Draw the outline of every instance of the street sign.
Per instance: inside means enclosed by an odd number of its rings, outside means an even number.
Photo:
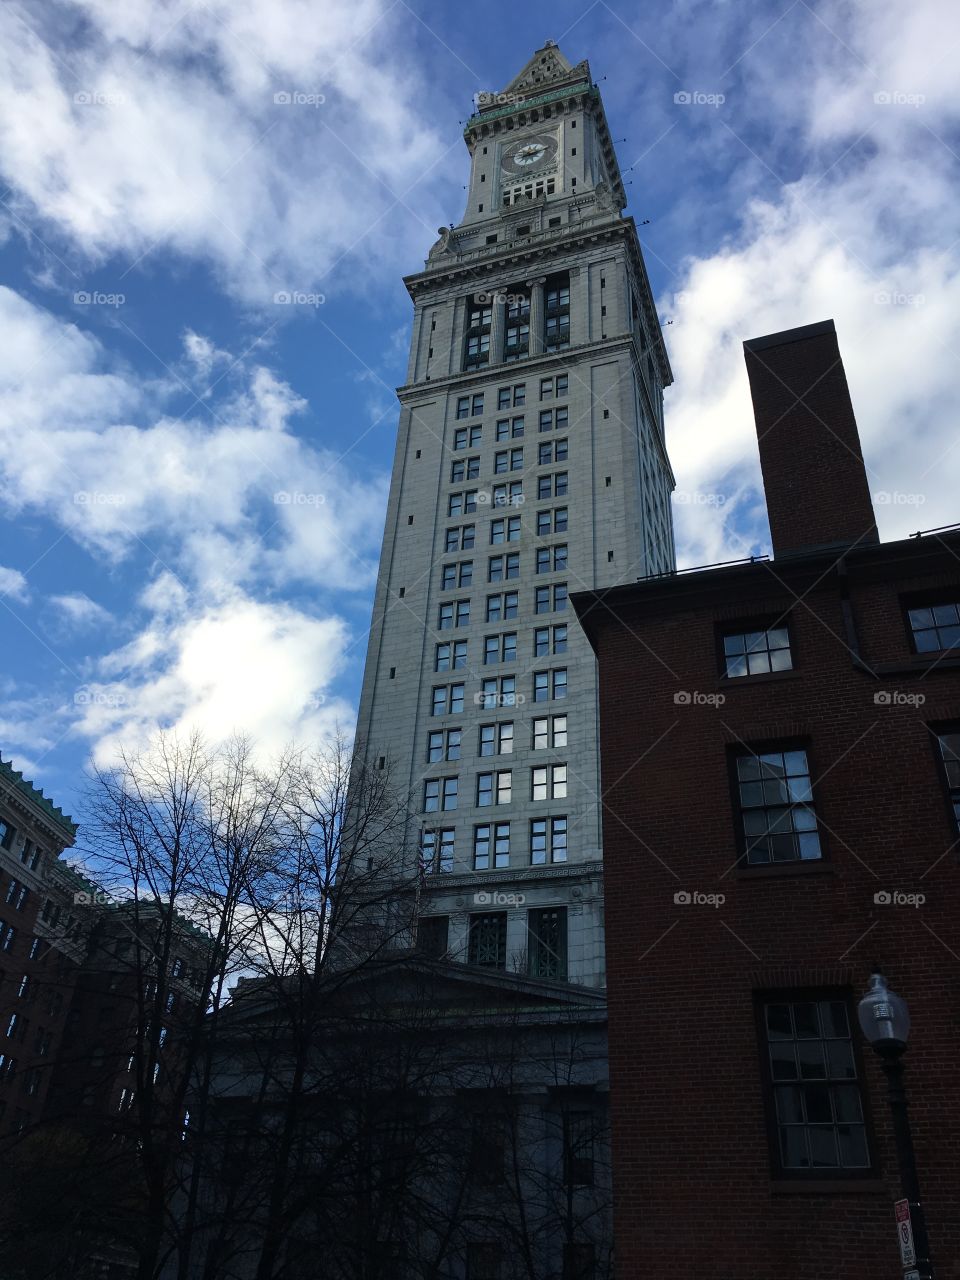
[[[897,1234],[901,1257],[901,1265],[905,1267],[914,1265],[917,1261],[916,1250],[915,1250],[909,1200],[902,1199],[895,1202],[895,1213],[897,1228]]]

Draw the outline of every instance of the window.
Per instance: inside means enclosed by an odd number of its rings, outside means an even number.
[[[496,804],[501,805],[510,803],[512,798],[512,770],[500,770],[493,772],[485,772],[477,775],[477,786],[476,803],[477,807],[484,807]]]
[[[935,734],[937,741],[945,780],[956,829],[960,833],[960,729],[952,728]]]
[[[549,465],[554,462],[566,461],[568,457],[568,442],[566,438],[550,441],[541,442],[538,446],[538,465]]]
[[[509,471],[523,470],[523,448],[521,447],[498,451],[494,455],[494,474],[503,474]]]
[[[531,799],[536,802],[550,799],[565,798],[567,794],[567,767],[564,763],[548,766],[536,767],[531,770]]]
[[[563,1266],[561,1280],[596,1280],[596,1260],[594,1244],[589,1242],[565,1242],[563,1246]]]
[[[555,715],[534,719],[533,724],[533,749],[537,750],[563,747],[567,747],[567,715]]]
[[[593,1112],[567,1111],[564,1115],[564,1183],[567,1187],[590,1186],[594,1185],[594,1142],[597,1125]]]
[[[508,867],[510,859],[510,823],[487,823],[474,826],[474,870],[485,870]]]
[[[539,614],[567,610],[567,587],[565,583],[560,583],[552,586],[538,587],[535,592],[535,613]]]
[[[441,590],[450,590],[470,586],[472,582],[473,561],[463,561],[442,566],[441,573]]]
[[[442,603],[438,610],[438,630],[469,625],[470,617],[470,603],[468,599],[459,601]]]
[[[461,729],[449,729],[448,730],[432,731],[428,734],[427,759],[429,763],[433,763],[444,760],[459,760],[461,753]]]
[[[512,591],[496,595],[488,596],[486,606],[486,622],[497,622],[518,617],[518,592]]]
[[[514,661],[516,657],[517,645],[517,632],[509,632],[485,637],[484,642],[484,664]]]
[[[24,1093],[31,1096],[35,1095],[39,1092],[41,1081],[41,1068],[35,1067],[28,1070],[24,1075],[22,1087]]]
[[[475,525],[470,524],[464,526],[448,528],[445,533],[445,552],[472,549],[475,544]]]
[[[870,1157],[847,1000],[838,993],[815,993],[809,998],[798,998],[796,991],[763,997],[760,1001],[760,1025],[772,1155],[775,1171],[786,1176],[823,1175],[826,1170],[838,1175],[870,1168]]]
[[[506,324],[504,348],[504,360],[507,361],[519,358],[529,350],[529,335],[530,301],[529,296],[520,293],[510,294],[506,312]]]
[[[481,681],[481,691],[477,699],[484,710],[494,710],[499,707],[514,706],[516,702],[516,678],[512,676],[486,678]]]
[[[7,1025],[6,1032],[7,1038],[12,1038],[15,1034],[18,1028],[20,1021],[20,1015],[15,1012],[10,1015]]]
[[[448,499],[448,516],[457,516],[463,514],[475,513],[477,509],[477,490],[469,490],[464,492],[452,493]]]
[[[465,668],[467,664],[467,640],[450,642],[441,642],[435,645],[435,671],[439,672],[459,668]]]
[[[567,857],[567,818],[563,816],[532,820],[530,824],[530,861],[532,865],[542,865],[549,862],[556,863],[565,862]]]
[[[567,557],[568,549],[566,544],[557,544],[551,547],[538,548],[535,554],[536,571],[538,574],[565,571],[567,567]]]
[[[506,1134],[505,1117],[484,1112],[472,1116],[469,1162],[470,1177],[475,1184],[486,1187],[498,1186],[504,1181]]]
[[[455,483],[459,483],[465,480],[478,478],[480,474],[480,459],[478,455],[463,459],[456,459],[451,462],[450,480]]]
[[[570,304],[569,275],[555,276],[547,282],[544,299],[546,316],[545,343],[547,351],[560,349],[569,345],[570,337]]]
[[[17,996],[21,999],[30,999],[30,974],[24,974],[21,978],[18,988]]]
[[[731,678],[793,669],[788,628],[784,626],[725,634],[723,638],[724,674]]]
[[[521,519],[518,515],[512,517],[493,519],[490,526],[490,544],[499,544],[511,541],[519,541],[521,534]]]
[[[549,499],[553,497],[561,497],[566,495],[568,491],[568,472],[558,472],[550,475],[540,476],[538,480],[538,489],[537,494],[538,500]]]
[[[529,911],[527,921],[527,944],[528,972],[535,977],[564,980],[567,975],[567,928],[566,909],[562,907],[550,907]]]
[[[534,656],[538,657],[567,652],[567,624],[559,624],[552,627],[545,627],[537,628],[534,633]]]
[[[522,481],[513,481],[508,483],[494,485],[492,492],[492,502],[495,507],[516,506],[522,505],[524,500],[523,495]]]
[[[464,705],[464,685],[459,683],[449,685],[435,686],[432,692],[432,710],[431,714],[435,716],[449,714],[462,714]]]
[[[524,434],[524,418],[522,415],[511,418],[505,418],[497,421],[495,429],[495,440],[499,442],[511,438],[522,438]]]
[[[918,653],[943,651],[960,646],[960,603],[955,601],[924,607],[911,608],[907,611],[915,648]]]
[[[18,911],[22,910],[29,897],[29,890],[23,885],[15,879],[11,879],[9,883],[8,889],[5,900],[6,904],[10,905],[13,909]]]
[[[436,958],[443,958],[448,950],[449,916],[434,916],[432,917],[420,917],[417,923],[417,934],[416,949],[426,955]]]
[[[497,407],[500,411],[514,407],[522,407],[525,402],[525,382],[509,387],[501,387],[498,391],[498,402]]]
[[[506,968],[506,946],[507,912],[491,912],[471,915],[469,924],[468,945],[468,962],[480,966],[502,969]]]
[[[540,432],[565,429],[568,424],[568,411],[567,406],[550,409],[540,410],[538,428]]]
[[[421,840],[421,867],[424,874],[446,874],[452,872],[454,863],[455,830],[451,828],[435,830],[423,830]]]
[[[454,431],[454,449],[458,450],[470,447],[478,447],[482,439],[482,425],[476,424],[469,427],[459,428]]]
[[[742,821],[743,859],[747,864],[756,865],[816,859],[822,856],[813,801],[807,753],[802,749],[786,749],[755,753],[751,751],[739,753],[735,756],[737,793]]]
[[[500,754],[512,753],[514,740],[514,726],[512,721],[480,725],[478,752],[480,756],[489,756]]]
[[[567,532],[568,524],[568,509],[564,506],[559,508],[540,510],[536,516],[536,533],[538,537],[547,536],[553,533]]]
[[[538,702],[554,699],[561,699],[567,696],[567,671],[564,667],[551,670],[535,672],[533,680],[533,701]]]
[[[492,307],[483,304],[467,303],[467,321],[465,359],[464,364],[468,368],[486,365],[489,360],[490,334],[492,319]],[[480,405],[482,411],[482,396],[480,396]]]
[[[424,784],[424,812],[448,811],[457,809],[458,780],[457,776],[442,779],[427,779]]]
[[[458,398],[456,415],[458,419],[481,415],[483,411],[484,396],[482,392],[469,396],[463,396]]]
[[[519,561],[519,553],[509,553],[509,554],[490,557],[488,563],[488,581],[493,582],[519,577],[520,570]]]
[[[0,819],[0,847],[8,850],[12,848],[16,830],[11,823],[4,819]]]

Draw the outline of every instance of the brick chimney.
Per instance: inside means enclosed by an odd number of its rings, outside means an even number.
[[[833,319],[744,342],[745,357],[755,415],[767,509],[775,557],[822,547],[877,543],[879,539],[862,455],[860,439],[840,354]]]

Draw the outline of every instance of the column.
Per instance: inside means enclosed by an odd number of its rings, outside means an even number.
[[[545,321],[544,288],[546,277],[540,277],[526,282],[531,291],[529,356],[533,356],[543,354],[545,349]]]
[[[505,296],[499,291],[490,295],[492,299],[492,318],[490,338],[490,351],[489,366],[498,365],[503,362],[505,330]]]

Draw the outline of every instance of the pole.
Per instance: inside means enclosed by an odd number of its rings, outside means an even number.
[[[892,1116],[902,1195],[909,1201],[915,1250],[917,1255],[916,1268],[923,1280],[934,1280],[925,1215],[921,1200],[915,1153],[909,1117],[907,1095],[904,1083],[904,1068],[902,1058],[905,1046],[898,1044],[880,1044],[875,1046],[880,1057],[888,1086],[888,1098]]]

